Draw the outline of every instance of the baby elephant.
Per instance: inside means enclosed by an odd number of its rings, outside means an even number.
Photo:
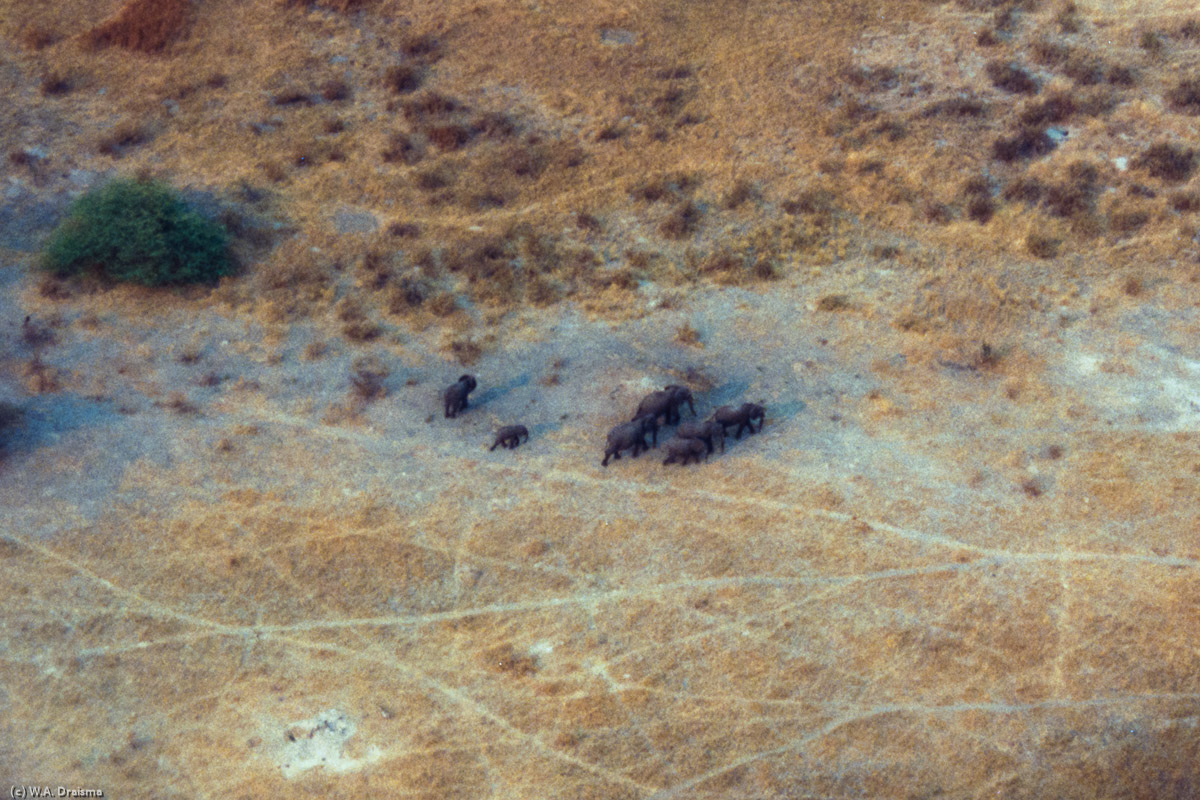
[[[691,421],[680,424],[675,434],[680,438],[696,439],[705,443],[709,455],[714,452],[713,439],[719,439],[721,447],[721,452],[724,453],[724,444],[725,434],[724,427],[718,422],[712,421],[700,422]]]
[[[710,420],[720,424],[725,431],[731,426],[736,425],[735,439],[739,439],[744,428],[749,428],[750,433],[756,433],[752,420],[759,419],[759,431],[761,431],[765,416],[765,408],[759,404],[751,403],[743,403],[737,410],[730,406],[721,406],[713,414]]]
[[[520,439],[523,435],[528,442],[529,434],[527,428],[522,425],[510,425],[499,428],[496,432],[495,441],[488,451],[492,451],[498,446],[502,446],[508,449],[515,449],[520,443]]]
[[[665,448],[669,454],[662,464],[678,463],[685,466],[692,459],[698,464],[702,458],[707,459],[709,453],[703,440],[692,438],[675,438],[665,442]]]
[[[606,467],[610,457],[621,459],[620,451],[626,449],[632,449],[632,457],[636,457],[641,451],[650,449],[645,440],[645,435],[649,432],[653,432],[656,440],[657,425],[653,417],[643,417],[617,425],[608,434],[607,445],[602,465]]]
[[[679,385],[670,385],[659,391],[653,392],[641,400],[633,419],[652,414],[656,419],[661,415],[664,419],[664,424],[674,424],[680,421],[681,415],[679,410],[686,401],[694,416],[695,411],[692,393],[687,387]]]
[[[444,413],[446,418],[453,418],[461,411],[468,407],[468,394],[477,387],[476,379],[472,376],[464,374],[460,377],[458,381],[447,388],[443,393],[444,405]]]

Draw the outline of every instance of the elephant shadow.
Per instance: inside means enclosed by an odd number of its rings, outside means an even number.
[[[505,383],[498,385],[488,385],[477,390],[471,398],[471,406],[482,406],[494,402],[515,390],[528,385],[531,380],[530,374],[526,372],[512,377]],[[530,428],[531,436],[534,429]]]

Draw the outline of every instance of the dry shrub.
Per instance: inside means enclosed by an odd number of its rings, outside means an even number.
[[[352,365],[351,381],[354,393],[359,399],[370,402],[386,395],[386,388],[383,383],[390,373],[389,368],[378,358],[374,356],[364,356],[355,360]]]
[[[1053,19],[1058,26],[1060,31],[1064,33],[1076,33],[1081,29],[1082,25],[1078,10],[1074,2],[1066,2],[1060,8]]]
[[[1184,113],[1195,115],[1200,115],[1200,74],[1194,74],[1181,80],[1165,94],[1165,98],[1172,109]]]
[[[1036,94],[1038,90],[1038,84],[1027,71],[1014,64],[996,60],[988,63],[985,68],[988,77],[993,86],[1014,94]]]
[[[700,332],[688,322],[686,322],[676,329],[674,340],[681,344],[689,346],[702,346],[700,339]]]
[[[722,199],[722,207],[728,210],[736,209],[744,203],[758,196],[755,184],[747,178],[739,178],[729,189]]]
[[[343,80],[337,79],[325,81],[320,88],[320,93],[325,100],[329,102],[337,102],[351,98],[351,92],[350,88]]]
[[[411,165],[420,161],[424,155],[424,142],[408,134],[396,132],[392,134],[389,138],[386,148],[380,152],[384,163],[402,163]]]
[[[424,70],[418,66],[406,63],[392,66],[385,73],[382,80],[385,87],[395,94],[399,95],[413,92],[420,88],[424,80]]]
[[[586,212],[578,212],[575,216],[575,224],[578,229],[593,233],[599,233],[603,231],[603,226],[600,220],[595,216]]]
[[[1143,32],[1139,38],[1139,46],[1149,54],[1155,56],[1161,56],[1165,51],[1165,39],[1157,32],[1148,30]]]
[[[1030,103],[1021,111],[1020,120],[1023,124],[1030,126],[1037,126],[1062,122],[1070,118],[1076,112],[1076,103],[1071,94],[1059,91],[1051,94],[1039,101]]]
[[[668,238],[677,240],[686,238],[692,235],[698,228],[701,216],[701,210],[690,200],[685,200],[674,208],[670,214],[661,222],[658,229],[660,234]]]
[[[68,93],[73,87],[72,82],[68,76],[59,72],[52,72],[44,76],[39,86],[40,93],[45,96],[58,96]]]
[[[305,90],[299,87],[285,87],[274,94],[271,98],[271,104],[279,106],[311,105],[313,101],[309,93]]]
[[[1123,65],[1111,65],[1108,69],[1107,73],[1105,77],[1106,82],[1114,86],[1129,88],[1135,86],[1137,82],[1137,77],[1132,69]]]
[[[1093,85],[1102,81],[1107,70],[1107,65],[1097,56],[1089,52],[1077,50],[1073,52],[1062,67],[1063,74],[1070,78],[1078,84],[1083,85]]]
[[[56,341],[53,331],[48,327],[34,322],[30,316],[26,316],[23,322],[21,330],[21,340],[25,345],[36,348],[52,344]]]
[[[998,137],[993,143],[992,148],[993,158],[1006,163],[1021,160],[1041,157],[1052,151],[1055,147],[1055,143],[1041,126],[1022,126],[1014,135]]]
[[[526,298],[536,306],[543,307],[553,304],[560,298],[561,294],[560,290],[556,283],[541,275],[537,275],[529,280],[526,289]]]
[[[451,168],[445,164],[437,164],[432,167],[415,173],[414,178],[417,187],[424,191],[430,192],[445,188],[453,184],[456,178]]]
[[[406,56],[429,63],[440,59],[442,55],[442,43],[434,34],[428,33],[421,34],[410,34],[401,43],[401,52]]]
[[[976,36],[976,45],[983,47],[991,47],[999,44],[1000,40],[996,33],[993,29],[985,27],[978,32]]]
[[[816,305],[817,310],[831,312],[841,311],[850,309],[854,306],[848,295],[842,294],[832,294],[823,296],[819,299]]]
[[[61,388],[61,376],[59,370],[45,364],[39,357],[35,357],[26,364],[24,371],[27,390],[34,394],[44,394],[56,392]]]
[[[83,38],[88,45],[97,48],[113,45],[132,51],[148,53],[157,52],[165,47],[181,34],[186,23],[189,9],[188,0],[130,0],[114,18],[89,31]]]
[[[303,359],[307,361],[314,361],[322,357],[327,352],[328,348],[327,344],[323,341],[316,340],[311,342],[306,345],[302,353]]]
[[[176,391],[171,391],[166,400],[158,404],[178,414],[195,414],[199,412],[199,408],[189,400],[182,392]]]
[[[55,31],[39,25],[29,25],[22,29],[19,39],[22,46],[30,50],[41,50],[52,45],[63,37]]]
[[[926,118],[941,117],[963,118],[984,116],[987,111],[987,104],[978,98],[971,96],[961,96],[931,103],[922,110],[921,115]]]
[[[1131,166],[1145,171],[1154,177],[1169,183],[1179,183],[1189,178],[1195,167],[1196,150],[1168,142],[1159,142],[1150,146],[1131,162]]]
[[[931,223],[941,225],[949,223],[953,217],[950,207],[945,204],[934,201],[928,201],[922,206],[921,213],[925,220]]]
[[[1051,67],[1057,67],[1066,63],[1072,52],[1071,48],[1063,44],[1043,38],[1036,41],[1030,46],[1029,50],[1035,62],[1042,66]]]
[[[482,347],[473,339],[465,338],[457,338],[450,341],[448,348],[450,352],[458,361],[462,366],[470,366],[476,363],[482,355],[483,351]]]
[[[782,209],[786,214],[797,215],[827,216],[836,210],[833,194],[829,191],[819,188],[806,188],[780,205]]]
[[[1006,187],[1003,195],[1005,200],[1022,202],[1031,205],[1040,202],[1045,192],[1045,185],[1035,178],[1026,176],[1020,176]]]
[[[1057,238],[1035,231],[1031,231],[1027,236],[1025,240],[1025,247],[1027,252],[1034,257],[1045,259],[1052,258],[1057,255],[1060,242]]]
[[[150,141],[151,136],[150,130],[135,121],[127,121],[118,124],[107,133],[99,138],[97,142],[97,149],[100,153],[120,159],[128,150]]]
[[[1114,209],[1109,216],[1109,225],[1111,230],[1119,236],[1125,236],[1134,233],[1150,221],[1151,215],[1148,209],[1135,207],[1127,209]]]
[[[37,289],[39,296],[52,300],[64,300],[71,297],[72,293],[63,281],[63,280],[53,275],[46,275],[38,284]]]
[[[394,221],[388,225],[387,230],[388,235],[399,238],[419,238],[421,234],[421,228],[417,223]]]
[[[456,297],[451,292],[442,292],[435,295],[429,299],[427,306],[430,312],[439,317],[447,317],[455,313],[458,309],[458,305]]]
[[[1048,187],[1043,201],[1052,215],[1063,218],[1080,217],[1089,213],[1094,209],[1095,202],[1100,190],[1098,170],[1095,166],[1083,161],[1076,161],[1068,165],[1066,179]]]
[[[1171,196],[1169,202],[1173,209],[1182,213],[1187,213],[1200,211],[1200,193],[1194,192],[1177,192]]]

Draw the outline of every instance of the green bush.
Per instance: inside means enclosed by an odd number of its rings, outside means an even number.
[[[116,281],[127,281],[153,286],[211,281],[234,271],[228,252],[228,237],[223,227],[190,210],[173,190],[158,182],[121,179],[112,182],[79,198],[69,209],[67,218],[54,232],[44,252],[43,267],[60,275],[69,275],[95,269]]]

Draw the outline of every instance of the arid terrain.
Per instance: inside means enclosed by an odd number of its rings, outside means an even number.
[[[104,790],[104,797],[724,798],[1170,798],[1200,798],[1200,13],[1188,2],[781,0],[694,2],[76,0],[38,5],[0,0],[0,158],[0,783]],[[117,175],[163,180],[230,231],[238,272],[215,285],[151,289],[56,277],[39,269],[39,251],[75,197]],[[664,384],[689,385],[701,418],[722,404],[763,403],[766,424],[697,465],[663,465],[663,447],[601,465],[606,433]],[[465,371],[479,380],[466,412],[444,419],[441,391]],[[488,451],[499,425],[527,425],[529,442]]]

